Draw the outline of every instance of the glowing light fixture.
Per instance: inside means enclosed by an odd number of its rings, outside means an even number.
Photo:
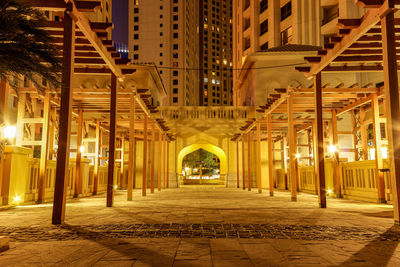
[[[337,147],[334,145],[329,145],[328,150],[329,152],[333,154],[337,152]]]
[[[114,189],[117,189],[118,187],[118,185],[114,185]]]
[[[85,149],[85,148],[82,144],[79,149],[80,153],[84,153]]]
[[[16,204],[20,203],[21,199],[20,196],[16,196],[14,197],[14,201]]]
[[[328,189],[327,192],[329,194],[333,193],[331,189]]]
[[[296,159],[300,159],[301,156],[300,153],[297,153],[296,155]]]
[[[15,138],[16,134],[16,128],[15,126],[7,125],[3,128],[3,137],[7,139],[11,139]]]
[[[381,149],[382,159],[387,159],[388,157],[388,148],[386,147],[382,147]]]

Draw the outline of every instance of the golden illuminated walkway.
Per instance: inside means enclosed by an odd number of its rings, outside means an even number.
[[[259,194],[255,191],[210,187],[186,187],[179,189],[171,189],[149,194],[146,198],[140,197],[140,191],[134,191],[134,201],[126,202],[126,192],[117,192],[115,199],[115,208],[104,208],[105,195],[68,201],[66,225],[52,226],[48,219],[51,213],[51,205],[26,206],[0,211],[0,235],[7,235],[12,238],[11,249],[0,254],[0,265],[23,264],[89,265],[94,264],[106,266],[115,265],[126,266],[171,266],[268,266],[305,264],[333,265],[358,263],[362,265],[379,266],[400,264],[400,253],[398,246],[400,239],[400,230],[392,224],[392,207],[388,205],[378,205],[344,200],[328,199],[329,209],[319,209],[316,197],[301,193],[297,202],[291,202],[289,192],[276,192],[276,196],[272,198],[265,193]]]

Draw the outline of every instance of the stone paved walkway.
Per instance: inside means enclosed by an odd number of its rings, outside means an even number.
[[[305,194],[300,194],[296,203],[290,201],[290,194],[286,192],[277,192],[274,198],[269,197],[267,192],[261,194],[235,189],[204,187],[187,187],[180,189],[171,189],[141,197],[139,190],[134,192],[134,201],[126,202],[126,192],[116,192],[114,208],[105,208],[105,195],[72,200],[67,203],[66,224],[54,227],[50,222],[52,206],[47,204],[21,207],[0,211],[0,234],[11,237],[11,249],[0,254],[0,266],[18,266],[22,265],[45,266],[317,266],[400,266],[400,228],[393,226],[392,206],[333,199],[328,199],[328,209],[318,209],[317,197]]]

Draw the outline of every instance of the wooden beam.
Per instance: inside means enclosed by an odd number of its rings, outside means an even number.
[[[154,192],[155,182],[155,171],[154,173],[155,167],[155,121],[152,122],[151,135],[151,147],[150,172],[150,191],[153,195]]]
[[[135,141],[135,115],[136,117],[135,110],[135,95],[133,92],[131,95],[131,102],[129,118],[129,154],[128,175],[127,201],[132,201],[133,197],[133,183],[135,176],[136,171],[135,167],[135,163],[136,159],[134,156],[134,151],[136,150]]]
[[[319,203],[320,208],[326,208],[326,198],[325,181],[325,177],[324,142],[323,122],[322,113],[322,94],[321,77],[321,73],[318,73],[314,78],[315,93],[316,125],[316,141],[317,146],[315,158],[315,166],[317,166],[317,175]]]
[[[244,191],[246,188],[246,179],[245,162],[245,139],[243,135],[242,138],[242,173],[243,184],[242,186]]]
[[[62,76],[60,113],[59,124],[59,136],[57,156],[56,171],[55,188],[53,205],[52,222],[54,224],[60,224],[64,222],[65,216],[66,191],[67,187],[67,178],[69,174],[69,156],[70,138],[72,93],[73,79],[74,46],[75,34],[75,22],[67,12],[72,10],[72,3],[68,2],[66,8],[63,21],[64,29],[63,58],[63,63]]]
[[[256,141],[257,148],[256,152],[257,154],[257,158],[256,175],[257,179],[258,193],[262,194],[262,182],[261,175],[262,177],[261,168],[261,123],[259,120],[257,123],[257,143]]]
[[[39,170],[38,191],[38,198],[37,202],[40,204],[45,201],[45,194],[47,174],[48,149],[49,128],[50,106],[50,94],[46,93],[45,95],[43,111],[43,117],[42,134],[41,141],[40,164]]]
[[[295,127],[293,121],[294,121],[293,106],[293,96],[289,96],[288,101],[288,129],[289,153],[290,185],[291,197],[291,201],[297,201],[297,172],[296,168],[297,158],[296,159],[297,149],[296,132]]]
[[[100,137],[100,131],[101,133],[100,125],[100,121],[97,121],[96,124],[96,138],[95,149],[94,166],[93,177],[94,175],[93,186],[93,195],[96,195],[98,192],[98,181],[99,163],[99,156],[101,148]]]
[[[114,195],[114,173],[115,165],[116,131],[117,96],[117,77],[113,72],[111,75],[111,94],[110,109],[111,107],[110,114],[110,121],[109,144],[109,150],[108,169],[107,192],[107,198],[106,207],[113,207]]]
[[[272,131],[272,127],[271,120],[272,122],[271,114],[268,114],[267,117],[267,135],[268,141],[267,139],[268,145],[268,160],[269,180],[269,190],[271,198],[273,195],[274,197],[274,176],[273,149]]]
[[[143,158],[142,185],[142,196],[146,196],[147,188],[147,164],[148,160],[147,155],[147,145],[148,127],[147,129],[148,123],[148,118],[146,114],[144,116],[144,132],[143,151]]]
[[[390,171],[393,200],[394,218],[395,224],[400,224],[400,146],[397,145],[398,140],[400,140],[400,108],[398,79],[396,53],[395,36],[394,32],[395,24],[394,12],[392,9],[388,14],[381,19],[383,56],[384,60],[384,70],[385,102],[387,122],[387,134],[389,149]],[[387,0],[386,2],[390,8],[394,7],[394,0]]]
[[[83,110],[79,110],[78,113],[77,134],[77,139],[76,160],[76,164],[75,181],[74,194],[74,198],[77,198],[82,192],[82,179],[81,158],[82,157],[80,149],[82,145],[83,124]]]

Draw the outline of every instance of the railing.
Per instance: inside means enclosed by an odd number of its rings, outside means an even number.
[[[376,178],[376,166],[375,161],[371,160],[367,161],[363,161],[344,163],[341,164],[341,179],[342,191],[343,195],[355,199],[377,201],[378,197],[378,192]],[[386,190],[386,196],[387,200],[391,200],[391,189],[390,176],[388,172],[384,173],[384,177]],[[384,165],[387,166],[387,162],[385,160]]]
[[[254,107],[203,107],[195,106],[191,107],[189,106],[183,107],[179,107],[170,106],[166,107],[159,107],[160,114],[161,118],[171,120],[182,120],[189,119],[187,120],[200,119],[220,119],[224,120],[237,119],[246,119],[251,117],[254,113]]]

